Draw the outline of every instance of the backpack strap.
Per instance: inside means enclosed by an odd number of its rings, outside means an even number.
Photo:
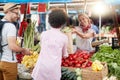
[[[3,52],[3,48],[2,50],[3,47],[9,45],[7,44],[2,45],[2,30],[5,23],[10,23],[7,21],[0,21],[0,51],[1,55],[0,56],[0,60],[1,60]]]
[[[1,55],[0,56],[0,60],[1,60],[3,53],[2,47],[3,49],[3,47],[8,45],[8,43],[3,45],[1,45],[2,43],[2,30],[5,23],[11,23],[8,21],[0,21],[0,51]],[[12,60],[14,60],[14,54],[12,50]],[[16,31],[16,35],[17,36],[17,33]],[[16,39],[18,38],[16,37]],[[17,29],[17,28],[16,27],[16,29]]]

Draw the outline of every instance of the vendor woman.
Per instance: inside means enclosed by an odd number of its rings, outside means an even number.
[[[77,48],[81,50],[85,50],[90,52],[94,51],[94,49],[91,44],[92,41],[95,36],[96,33],[95,32],[92,28],[91,24],[90,19],[87,15],[82,13],[83,14],[79,14],[78,16],[79,26],[74,28],[73,29],[73,33],[76,33],[76,44]]]

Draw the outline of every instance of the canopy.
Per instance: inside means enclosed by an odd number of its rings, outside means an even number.
[[[73,0],[0,0],[0,2],[5,3],[9,2],[22,3],[35,2],[41,2],[39,3],[44,2],[44,3],[51,2],[71,2]]]
[[[71,2],[75,0],[0,0],[0,3],[15,2],[16,3],[22,3],[35,2],[41,2],[39,3],[44,2],[44,3],[51,2]],[[114,5],[120,4],[120,0],[104,0],[105,2],[106,3]]]
[[[105,2],[109,4],[116,5],[120,4],[120,0],[105,0]]]

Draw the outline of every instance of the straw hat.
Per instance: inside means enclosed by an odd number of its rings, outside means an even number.
[[[20,7],[16,4],[12,3],[6,3],[3,7],[4,14],[5,13],[7,13],[7,11],[19,8]]]

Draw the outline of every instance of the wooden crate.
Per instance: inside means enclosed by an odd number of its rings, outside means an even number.
[[[91,43],[92,46],[94,47],[104,43],[109,43],[109,40],[103,40],[99,41],[96,41]]]

